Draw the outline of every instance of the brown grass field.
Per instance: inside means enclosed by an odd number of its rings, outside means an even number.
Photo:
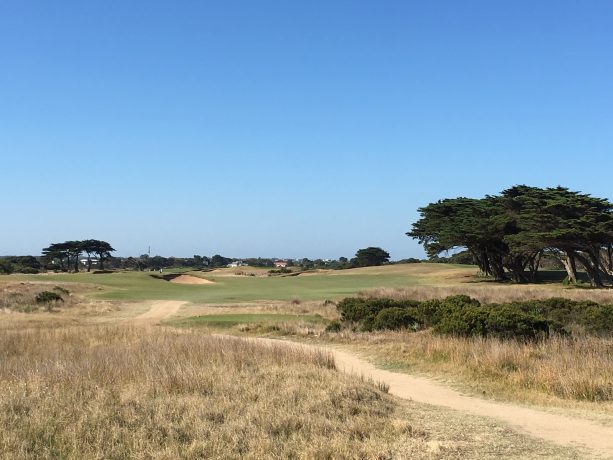
[[[0,338],[0,380],[3,390],[0,394],[0,458],[257,458],[477,458],[535,458],[540,457],[577,458],[573,451],[557,449],[481,419],[416,404],[401,402],[385,394],[375,385],[338,373],[329,355],[279,346],[271,346],[165,328],[114,325],[44,328],[22,328],[4,331]]]

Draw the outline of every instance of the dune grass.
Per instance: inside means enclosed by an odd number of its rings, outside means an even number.
[[[408,402],[400,403],[370,383],[336,372],[331,355],[282,345],[271,345],[224,337],[214,337],[178,329],[113,325],[5,330],[0,336],[0,457],[16,459],[81,458],[139,459],[202,458],[228,459],[293,458],[351,459],[434,458],[576,458],[576,453],[536,441],[480,418]]]

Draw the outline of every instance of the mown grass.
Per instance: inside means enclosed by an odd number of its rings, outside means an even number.
[[[82,273],[74,274],[12,275],[6,279],[21,281],[55,282],[88,284],[94,289],[93,296],[98,299],[115,300],[183,300],[196,303],[224,303],[247,302],[262,300],[322,300],[328,298],[332,299],[355,294],[361,290],[382,287],[405,287],[423,283],[444,281],[450,276],[463,276],[467,273],[474,273],[474,268],[447,266],[440,264],[415,264],[407,265],[336,271],[327,271],[290,277],[242,276],[229,276],[224,272],[193,273],[211,280],[215,284],[199,285],[186,285],[171,283],[154,277],[148,272],[121,272],[101,274]],[[441,277],[437,278],[437,272]]]
[[[196,276],[201,276],[215,283],[204,285],[192,285],[176,284],[154,277],[155,273],[130,271],[100,274],[86,273],[0,276],[0,283],[14,281],[58,283],[89,288],[91,298],[119,301],[168,300],[182,300],[199,304],[227,304],[252,302],[264,300],[279,301],[297,300],[302,301],[336,299],[364,292],[378,296],[403,296],[415,298],[438,298],[460,293],[467,294],[486,302],[493,302],[562,296],[578,300],[613,301],[613,290],[573,289],[564,288],[560,283],[536,285],[501,285],[476,278],[477,271],[475,267],[454,265],[421,263],[314,272],[290,277],[246,276],[237,275],[230,268],[209,272],[189,272]]]

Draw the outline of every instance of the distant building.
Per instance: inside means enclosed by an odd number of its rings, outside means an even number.
[[[99,262],[97,258],[96,257],[92,257],[91,260],[91,266],[93,267],[98,266]],[[86,258],[80,258],[79,261],[79,263],[83,266],[87,267],[88,265],[88,259]]]
[[[247,264],[242,261],[234,261],[227,265],[227,267],[231,268],[238,267],[247,266]]]
[[[286,268],[288,264],[287,261],[283,260],[278,260],[274,262],[275,267],[280,268]]]

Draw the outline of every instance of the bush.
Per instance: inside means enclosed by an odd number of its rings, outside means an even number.
[[[488,317],[488,313],[483,307],[471,305],[467,305],[462,308],[451,309],[444,311],[439,320],[434,326],[434,330],[438,333],[463,336],[486,335]]]
[[[548,335],[551,323],[541,316],[523,312],[511,306],[501,306],[490,311],[486,323],[486,331],[487,335],[501,338],[519,338],[527,340]]]
[[[419,301],[405,300],[397,300],[386,298],[345,298],[337,304],[337,308],[341,315],[342,320],[357,322],[363,321],[369,318],[372,322],[380,311],[389,308],[415,309],[419,305]]]
[[[375,318],[373,323],[373,327],[380,330],[383,329],[397,330],[411,327],[416,329],[418,326],[418,322],[408,309],[396,307],[386,308],[380,311]]]
[[[30,267],[21,267],[18,271],[19,273],[26,274],[38,274],[41,272],[38,269]]]
[[[46,303],[50,303],[63,302],[63,298],[58,294],[54,292],[50,291],[43,291],[38,294],[35,299],[37,303],[41,304]]]
[[[336,320],[331,322],[326,326],[325,331],[328,332],[335,332],[333,333],[340,332],[342,328],[342,327],[341,323],[338,321]]]
[[[390,329],[433,327],[437,333],[465,336],[490,336],[502,338],[515,338],[523,340],[531,340],[546,335],[551,331],[563,334],[577,326],[589,333],[602,335],[613,334],[613,305],[604,305],[589,301],[576,301],[560,298],[504,304],[481,305],[479,301],[464,295],[455,295],[444,299],[419,302],[410,300],[397,300],[386,298],[346,298],[338,303],[337,308],[341,315],[342,320],[358,323],[363,331]]]
[[[0,274],[9,274],[13,273],[14,269],[13,265],[8,261],[4,260],[0,260]]]

